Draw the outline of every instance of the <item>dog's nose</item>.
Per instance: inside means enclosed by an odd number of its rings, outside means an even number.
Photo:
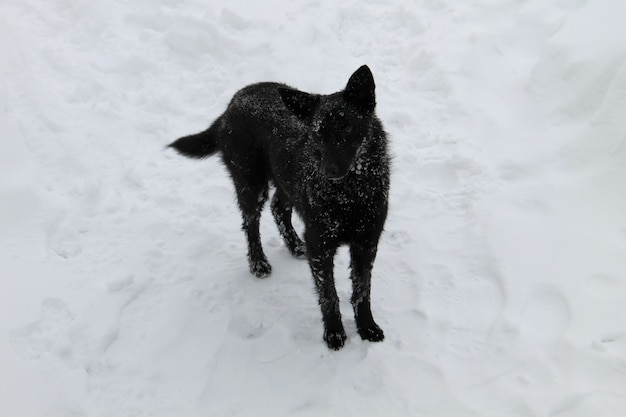
[[[333,179],[337,179],[341,177],[338,165],[337,165],[333,163],[329,163],[325,164],[324,169],[325,175],[329,178]]]

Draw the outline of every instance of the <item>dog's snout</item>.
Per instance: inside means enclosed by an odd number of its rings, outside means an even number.
[[[345,174],[345,173],[341,171],[340,167],[336,164],[334,163],[325,163],[323,169],[324,175],[328,178],[333,180],[337,180],[342,178]]]
[[[327,164],[325,168],[325,173],[330,177],[337,177],[339,174],[339,169],[337,165],[335,164]]]

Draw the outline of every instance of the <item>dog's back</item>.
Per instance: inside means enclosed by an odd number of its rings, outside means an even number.
[[[251,272],[260,278],[270,274],[271,268],[263,251],[259,234],[259,218],[272,182],[276,187],[271,206],[274,217],[287,247],[295,256],[308,258],[319,295],[325,329],[324,337],[329,347],[337,349],[343,346],[345,338],[333,276],[333,257],[340,244],[350,244],[353,288],[353,303],[358,330],[362,338],[372,341],[383,340],[383,332],[374,321],[370,309],[370,278],[378,242],[386,218],[389,181],[389,162],[385,132],[375,113],[374,81],[369,68],[363,66],[352,75],[345,90],[329,95],[308,94],[279,83],[261,83],[248,86],[237,92],[224,112],[206,131],[179,139],[170,145],[184,155],[196,158],[202,158],[219,152],[233,180],[243,218],[243,227],[248,243],[248,259]],[[305,222],[305,243],[300,239],[290,223],[293,206]]]
[[[203,158],[212,155],[216,152],[235,147],[245,148],[243,144],[253,146],[264,146],[272,131],[279,134],[294,130],[294,125],[292,115],[285,106],[279,94],[279,88],[290,88],[284,84],[269,82],[264,82],[247,86],[236,92],[224,113],[205,131],[181,138],[169,145],[186,156],[194,158]]]

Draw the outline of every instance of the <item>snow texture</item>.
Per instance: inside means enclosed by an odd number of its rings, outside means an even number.
[[[422,0],[321,2],[164,0],[156,1],[3,0],[0,4],[0,379],[0,417],[46,416],[339,416],[614,417],[626,414],[626,123],[626,2],[619,0]],[[377,83],[377,112],[389,133],[393,162],[390,212],[373,273],[372,306],[387,339],[377,345],[360,340],[350,314],[344,316],[348,339],[342,352],[330,352],[322,341],[319,311],[307,264],[290,257],[267,210],[262,214],[261,233],[274,274],[265,281],[248,274],[243,234],[230,180],[216,158],[193,162],[163,148],[175,138],[204,128],[222,112],[236,90],[257,81],[277,81],[320,94],[339,90],[356,67],[367,63]],[[345,249],[336,258],[336,278],[343,311],[350,311],[349,261]]]

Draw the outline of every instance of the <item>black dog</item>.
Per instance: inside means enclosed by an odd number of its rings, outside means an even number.
[[[268,187],[272,182],[276,189],[271,204],[271,210],[288,249],[295,257],[307,257],[318,292],[325,330],[324,338],[330,348],[340,350],[346,338],[333,277],[334,259],[337,248],[344,243],[350,246],[353,293],[351,300],[360,337],[370,341],[382,341],[385,335],[373,319],[370,307],[371,273],[379,239],[387,214],[389,182],[389,163],[386,136],[381,123],[375,114],[375,83],[370,69],[363,65],[352,75],[343,91],[328,95],[309,94],[278,83],[261,83],[248,86],[236,93],[225,111],[206,131],[181,138],[169,145],[182,154],[194,158],[204,158],[219,151],[235,185],[239,207],[243,216],[243,227],[248,243],[248,259],[251,272],[258,277],[270,275],[271,267],[263,251],[259,234],[260,213],[268,197]],[[291,222],[292,207],[296,209],[305,224],[304,243],[295,232]]]

